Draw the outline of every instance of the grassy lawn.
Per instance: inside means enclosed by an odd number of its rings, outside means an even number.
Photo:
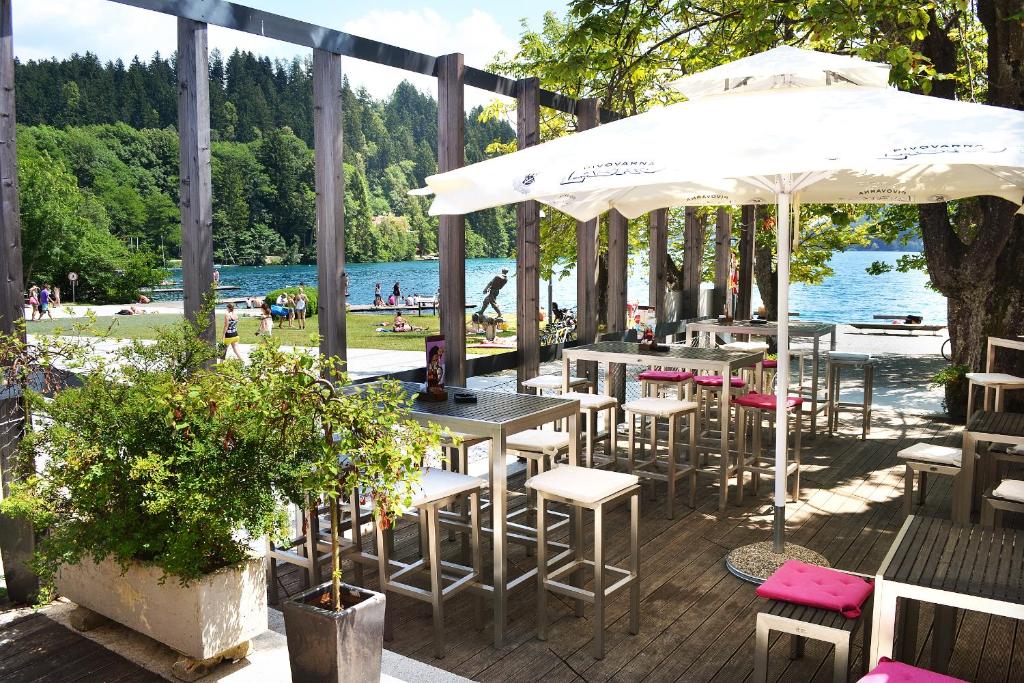
[[[394,316],[356,313],[347,315],[347,338],[349,347],[422,352],[426,335],[439,333],[440,318],[436,316],[409,316],[405,318],[412,326],[426,329],[403,333],[378,333],[377,327],[390,327]],[[180,321],[180,316],[167,314],[142,314],[144,315],[98,317],[84,333],[91,336],[107,336],[123,339],[154,339],[159,327]],[[316,346],[318,330],[317,317],[308,318],[306,329],[274,327],[273,338],[286,345],[301,346]],[[76,321],[72,319],[57,319],[27,323],[29,334],[52,334],[56,332],[71,333]],[[258,319],[242,315],[239,322],[240,343],[255,343],[259,339],[255,333],[258,327]],[[474,353],[498,353],[508,349],[470,349]],[[514,320],[509,320],[509,331],[499,334],[504,337],[514,336]],[[218,314],[217,329],[220,337],[223,329],[223,316]],[[471,335],[467,343],[472,346],[475,337]]]

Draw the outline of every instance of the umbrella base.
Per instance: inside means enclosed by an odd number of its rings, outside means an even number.
[[[765,541],[737,548],[731,551],[726,558],[726,566],[729,571],[740,579],[758,584],[762,583],[787,560],[794,559],[810,564],[827,567],[831,564],[820,554],[793,543],[785,543],[784,553],[774,553],[772,541]]]

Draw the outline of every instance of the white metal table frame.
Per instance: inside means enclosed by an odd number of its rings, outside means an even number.
[[[643,348],[639,343],[627,342],[599,342],[595,344],[563,349],[563,378],[567,383],[572,362],[593,361],[606,364],[605,393],[609,395],[612,387],[608,380],[611,364],[653,366],[683,370],[697,370],[713,372],[727,379],[737,368],[756,367],[756,377],[760,376],[760,364],[763,360],[763,352],[733,352],[716,349],[697,349],[686,346],[670,346],[668,351],[654,351]],[[729,480],[734,470],[728,466],[730,453],[729,442],[729,428],[731,392],[723,389],[720,403],[719,414],[724,417],[719,439],[719,446],[722,459],[721,486],[719,508],[724,511],[728,498]]]
[[[974,595],[884,578],[905,539],[916,517],[910,515],[905,521],[891,547],[883,560],[875,578],[873,617],[870,652],[869,670],[875,667],[882,657],[892,658],[896,633],[896,607],[899,598],[932,603],[939,609],[944,609],[947,629],[957,608],[1020,620],[1024,618],[1024,605],[1020,601]],[[936,536],[931,543],[920,543],[920,550],[941,553],[938,563],[945,559],[948,563],[950,537]],[[988,556],[990,549],[977,542],[975,553],[969,558]],[[972,527],[977,530],[991,532],[976,525],[964,525],[953,522],[953,528]],[[1018,565],[1021,560],[1021,553],[1018,548],[1014,554]],[[952,642],[948,642],[946,656],[952,648]],[[971,545],[964,552],[969,553]],[[1000,566],[1009,564],[1008,560]]]
[[[489,478],[492,522],[493,568],[493,586],[484,588],[493,590],[494,636],[495,647],[503,646],[507,617],[507,598],[510,591],[527,581],[537,573],[536,569],[509,580],[506,552],[508,541],[508,485],[506,440],[510,435],[563,419],[567,420],[570,439],[568,459],[571,466],[579,463],[580,443],[579,423],[580,401],[547,396],[538,396],[448,387],[449,397],[447,402],[412,401],[409,417],[422,424],[432,423],[453,431],[489,438]],[[472,394],[479,400],[502,405],[501,418],[474,416],[476,404],[454,403],[453,396],[456,392]],[[403,383],[406,390],[413,394],[421,388],[419,384]],[[516,404],[521,404],[526,410],[516,410]]]
[[[829,349],[834,351],[837,345],[836,332],[836,325],[831,323],[805,321],[789,326],[789,338],[803,338],[812,340],[812,358],[810,432],[811,438],[817,435],[816,427],[817,415],[825,409],[825,401],[819,402],[820,356],[820,341],[823,336],[830,335]],[[757,325],[736,323],[720,324],[715,321],[706,321],[686,324],[686,343],[690,344],[692,337],[700,333],[724,333],[736,335],[777,336],[778,330],[776,323]]]

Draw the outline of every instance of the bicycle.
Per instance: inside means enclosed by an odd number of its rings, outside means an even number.
[[[943,358],[947,361],[951,361],[951,339],[947,338],[943,343],[940,351]]]

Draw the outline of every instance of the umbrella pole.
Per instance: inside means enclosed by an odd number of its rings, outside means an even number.
[[[785,514],[786,510],[788,449],[787,407],[789,376],[789,292],[790,266],[790,215],[793,204],[790,193],[779,193],[777,207],[777,267],[778,275],[777,298],[778,305],[777,330],[776,414],[775,419],[774,515],[772,540],[755,543],[735,549],[727,555],[726,564],[729,571],[742,579],[760,584],[787,560],[796,559],[806,563],[828,566],[827,560],[820,554],[795,544],[785,542]],[[744,482],[741,477],[736,484],[743,486]],[[744,429],[746,425],[737,425],[737,429]],[[746,457],[740,452],[739,458]]]
[[[776,412],[775,425],[776,430],[775,449],[773,547],[774,553],[783,553],[785,548],[785,514],[787,479],[787,448],[788,444],[787,411],[789,372],[789,309],[791,196],[787,193],[779,193],[777,208],[777,309],[777,332]]]

